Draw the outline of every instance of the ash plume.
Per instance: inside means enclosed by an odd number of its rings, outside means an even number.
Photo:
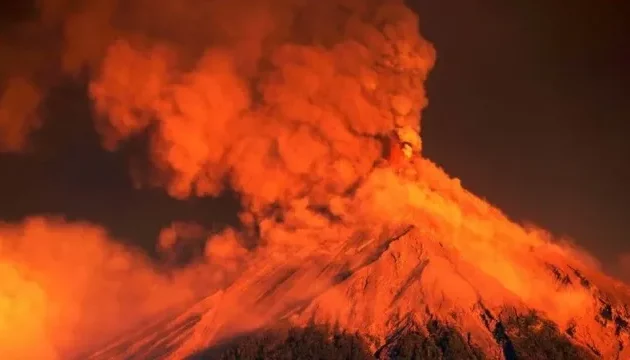
[[[157,7],[169,14],[170,21],[187,26],[172,32],[166,30],[160,16],[144,18],[142,29],[120,37],[108,47],[89,89],[99,116],[96,124],[107,148],[114,149],[121,142],[146,131],[151,139],[151,159],[157,170],[150,182],[165,187],[171,195],[180,198],[192,196],[215,196],[227,186],[241,194],[246,208],[257,217],[272,208],[288,209],[292,201],[306,198],[311,206],[327,207],[332,197],[345,194],[371,171],[383,151],[380,139],[393,131],[396,126],[407,125],[419,130],[419,113],[426,103],[423,82],[434,61],[433,48],[419,36],[416,16],[399,1],[339,1],[313,2],[287,1],[213,1],[199,6]],[[143,10],[144,3],[131,4]],[[194,16],[183,9],[195,9]]]
[[[28,137],[46,118],[36,110],[47,86],[63,76],[73,76],[83,71],[90,73],[90,92],[96,115],[95,124],[107,149],[113,150],[132,137],[145,134],[150,138],[149,153],[153,169],[144,176],[144,185],[164,187],[173,197],[216,196],[229,187],[243,198],[245,224],[278,209],[288,209],[295,200],[306,201],[309,208],[330,209],[330,201],[351,191],[370,173],[384,152],[382,139],[404,125],[420,132],[420,112],[427,104],[423,83],[436,58],[433,47],[419,35],[417,15],[407,8],[402,0],[342,1],[215,1],[153,2],[141,0],[126,2],[102,0],[94,2],[52,1],[37,2],[38,10],[29,20],[12,25],[10,33],[20,34],[24,43],[5,41],[3,51],[13,55],[1,68],[5,78],[0,113],[2,130],[1,151],[17,152],[28,149]],[[131,169],[137,182],[139,169]]]
[[[496,208],[464,190],[459,182],[427,159],[416,157],[403,170],[383,165],[387,137],[401,127],[421,132],[420,113],[427,103],[423,84],[435,60],[435,50],[419,33],[417,16],[400,0],[172,0],[89,1],[41,0],[27,18],[6,25],[0,39],[0,61],[0,152],[20,153],[37,150],[28,139],[48,118],[39,105],[59,80],[86,81],[95,114],[89,121],[99,134],[103,148],[115,153],[138,138],[147,139],[147,166],[131,166],[129,180],[139,187],[154,187],[179,200],[236,193],[241,203],[240,228],[209,229],[198,223],[175,220],[153,240],[163,262],[154,262],[133,248],[122,246],[101,226],[37,214],[19,223],[0,223],[0,354],[15,358],[66,359],[94,348],[155,316],[202,298],[210,306],[173,357],[179,359],[219,339],[265,326],[302,304],[306,310],[296,322],[318,317],[358,331],[367,327],[383,339],[403,308],[421,315],[431,307],[447,319],[446,302],[465,315],[485,297],[488,302],[524,305],[547,314],[556,324],[569,325],[580,315],[591,318],[598,310],[589,287],[559,285],[553,274],[578,273],[596,279],[597,263],[570,243],[560,244],[544,231],[514,224]],[[401,274],[419,263],[426,280],[409,283],[414,300],[395,295]],[[183,267],[172,266],[193,251],[201,257]],[[383,240],[396,234],[397,241]]]
[[[0,321],[0,351],[5,359],[29,358],[48,359],[65,358],[96,345],[120,331],[124,331],[146,318],[172,306],[188,302],[194,298],[193,285],[187,281],[193,279],[192,275],[176,274],[177,282],[161,273],[143,254],[115,243],[101,227],[85,223],[67,223],[62,219],[34,217],[17,224],[0,223]]]
[[[357,231],[358,216],[389,217],[377,208],[362,208],[359,202],[372,196],[362,183],[385,187],[388,176],[372,174],[384,151],[382,139],[402,125],[420,132],[420,112],[427,104],[423,84],[435,58],[434,48],[419,35],[418,17],[399,0],[342,0],[326,1],[276,0],[97,1],[41,0],[25,11],[22,18],[3,25],[0,41],[0,152],[18,153],[34,151],[30,138],[48,118],[40,105],[54,84],[67,78],[89,79],[89,94],[94,106],[94,125],[102,139],[103,147],[111,151],[137,136],[148,136],[151,172],[130,168],[130,181],[163,189],[176,198],[216,196],[228,190],[238,193],[243,202],[242,223],[264,243],[301,248],[317,248],[332,238],[338,241]],[[178,242],[201,241],[206,262],[166,274],[136,251],[116,245],[104,228],[86,223],[72,223],[35,214],[25,222],[0,226],[0,260],[3,283],[0,299],[6,305],[0,315],[7,317],[0,346],[1,353],[46,359],[66,358],[154,314],[220,288],[231,281],[252,255],[243,245],[243,233],[233,228],[214,235],[195,225],[177,223],[163,230],[155,245],[166,258],[177,257]]]

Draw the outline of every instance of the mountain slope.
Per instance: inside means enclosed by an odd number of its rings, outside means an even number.
[[[175,317],[155,324],[136,335],[130,335],[93,355],[91,359],[154,358],[182,359],[219,344],[230,344],[233,339],[265,329],[307,328],[311,326],[332,326],[343,334],[356,334],[365,344],[367,357],[404,358],[415,353],[431,358],[468,358],[513,359],[585,359],[590,358],[621,359],[630,358],[627,299],[629,292],[625,286],[603,275],[578,250],[552,242],[538,230],[529,230],[512,223],[497,211],[462,189],[460,185],[427,160],[418,160],[404,175],[396,174],[389,169],[378,169],[367,182],[388,182],[387,194],[373,193],[372,203],[382,208],[384,199],[404,209],[391,210],[391,221],[317,248],[283,253],[276,247],[260,250],[234,282]],[[202,358],[220,356],[206,352]],[[406,201],[396,200],[402,191]]]

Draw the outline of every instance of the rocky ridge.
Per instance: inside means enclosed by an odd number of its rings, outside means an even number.
[[[436,167],[425,163],[423,180],[403,180],[413,215],[405,221],[392,222],[369,233],[360,232],[331,248],[274,260],[272,255],[261,252],[233,284],[211,295],[188,309],[115,342],[88,358],[95,359],[295,358],[297,349],[310,345],[308,358],[448,359],[630,359],[629,292],[626,286],[606,276],[575,253],[514,224],[498,212],[463,190],[455,180],[444,181]],[[480,226],[485,220],[494,224],[490,232]],[[329,357],[315,354],[321,350],[330,352]]]

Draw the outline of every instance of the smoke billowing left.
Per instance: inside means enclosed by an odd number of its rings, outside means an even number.
[[[240,226],[211,234],[193,224],[175,223],[164,229],[154,243],[166,255],[185,239],[204,237],[204,260],[182,269],[166,269],[139,252],[121,245],[99,224],[66,221],[37,214],[21,222],[0,224],[0,352],[10,357],[63,358],[92,347],[146,318],[224,286],[256,250],[243,245],[253,236],[260,247],[273,248],[277,257],[284,251],[321,247],[327,241],[342,240],[368,219],[404,216],[381,195],[393,178],[377,170],[383,154],[383,141],[397,126],[408,126],[420,132],[420,112],[427,104],[423,83],[435,60],[434,48],[419,35],[417,16],[399,0],[275,0],[95,1],[37,0],[30,15],[4,24],[0,36],[0,152],[20,155],[38,150],[34,135],[52,118],[41,105],[59,83],[66,81],[85,82],[94,115],[83,120],[96,128],[103,148],[114,153],[135,137],[145,137],[148,168],[130,167],[129,181],[140,187],[157,188],[182,201],[194,197],[216,197],[229,190],[241,199]],[[65,121],[58,113],[54,121]]]

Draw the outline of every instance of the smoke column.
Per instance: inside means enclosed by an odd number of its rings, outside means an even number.
[[[108,48],[90,89],[99,117],[96,124],[103,137],[105,146],[114,149],[117,144],[141,132],[148,131],[151,137],[151,159],[158,172],[152,183],[162,185],[175,197],[216,195],[228,186],[242,194],[246,208],[258,215],[271,207],[287,208],[294,199],[307,198],[312,205],[326,205],[332,196],[343,194],[370,171],[382,154],[379,136],[388,135],[396,125],[409,125],[419,130],[419,111],[426,103],[422,84],[433,61],[433,48],[418,36],[417,18],[399,1],[329,1],[320,3],[291,1],[215,1],[196,9],[194,18],[179,6],[175,9],[165,8],[173,22],[188,25],[175,32],[164,30],[164,24],[157,19],[146,20],[145,31],[115,41]]]
[[[415,223],[444,240],[464,259],[491,276],[528,306],[545,311],[560,324],[579,311],[593,311],[586,291],[558,291],[540,260],[572,259],[571,266],[597,269],[597,263],[572,245],[553,243],[547,233],[514,224],[492,206],[470,194],[429,160],[418,159],[413,180],[382,166],[383,138],[402,125],[421,132],[420,112],[427,104],[423,84],[436,59],[433,47],[419,35],[418,17],[399,0],[174,0],[93,1],[40,0],[31,17],[6,25],[0,32],[0,152],[18,154],[36,150],[31,136],[49,117],[39,106],[59,80],[87,81],[95,116],[89,121],[98,132],[104,148],[114,153],[138,137],[148,138],[149,169],[131,167],[129,181],[136,185],[157,188],[180,200],[235,192],[242,202],[241,226],[215,234],[195,223],[175,222],[162,230],[155,243],[166,264],[153,262],[140,252],[120,245],[102,226],[36,214],[20,223],[0,223],[0,354],[5,358],[65,359],[94,348],[151,317],[221,290],[241,276],[248,277],[238,286],[256,286],[256,267],[273,261],[317,269],[357,234],[369,239],[397,226]],[[201,241],[202,259],[182,268],[169,266],[180,248]],[[326,283],[306,282],[289,295],[299,299],[314,288],[325,288]],[[252,312],[249,327],[268,322],[265,311]],[[231,301],[222,322],[239,308]],[[279,308],[283,299],[272,299]]]
[[[390,134],[396,126],[409,126],[420,132],[420,110],[427,105],[423,84],[435,58],[433,47],[419,36],[417,16],[397,0],[354,0],[312,1],[297,0],[129,1],[101,0],[92,2],[37,0],[31,16],[6,25],[0,35],[0,152],[20,153],[34,150],[28,137],[48,119],[39,106],[54,83],[88,73],[90,94],[94,108],[94,124],[106,149],[113,151],[135,136],[148,136],[151,171],[142,174],[142,186],[160,187],[178,199],[218,195],[227,190],[238,192],[243,202],[242,224],[266,246],[316,248],[328,239],[342,240],[360,220],[372,216],[389,216],[375,209],[360,209],[357,202],[371,196],[365,185],[383,154],[381,138]],[[101,226],[34,215],[20,224],[0,224],[0,352],[9,358],[61,359],[90,348],[149,317],[226,284],[252,253],[241,246],[243,233],[232,228],[208,238],[204,263],[175,271],[162,271],[137,251],[117,245]],[[165,254],[190,233],[198,237],[203,230],[176,223],[163,231],[156,244]],[[387,177],[376,177],[370,183],[382,187]]]

